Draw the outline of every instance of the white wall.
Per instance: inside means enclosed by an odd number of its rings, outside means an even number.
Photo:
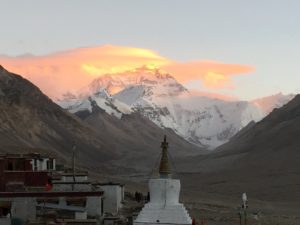
[[[75,219],[82,220],[86,220],[87,218],[87,212],[75,212]]]
[[[11,218],[19,218],[24,224],[27,219],[31,220],[35,220],[36,218],[36,199],[34,198],[14,198],[14,201],[12,202],[11,211]]]
[[[0,224],[3,225],[11,225],[11,219],[9,218],[0,218]]]
[[[10,220],[17,219],[18,219],[23,223],[21,224],[26,224],[25,222],[28,220],[36,220],[36,208],[37,202],[35,197],[25,197],[23,198],[0,198],[0,202],[3,201],[8,201],[12,202],[11,207],[11,217],[9,220],[6,218],[0,218],[0,225],[11,225]],[[88,215],[89,216],[92,217],[99,218],[102,216],[102,212],[101,208],[102,206],[101,202],[102,200],[102,196],[90,196],[86,197],[86,212],[78,213],[75,214],[75,217],[79,219],[80,218],[86,219]],[[67,206],[65,197],[59,197],[59,200],[58,205],[63,206]],[[9,223],[6,222],[9,221]]]
[[[104,191],[104,204],[103,208],[104,213],[106,212],[115,214],[119,212],[119,210],[122,206],[122,203],[124,195],[124,191],[123,186],[117,185],[100,185],[101,189],[105,190]]]
[[[83,182],[88,180],[88,177],[85,175],[75,175],[75,181],[78,182]],[[61,177],[61,181],[66,182],[73,182],[74,178],[73,180],[73,176],[69,176],[68,174],[68,176],[62,175]]]
[[[37,168],[36,172],[37,171],[46,171],[47,169],[47,162],[51,159],[47,158],[42,158],[41,160],[37,159],[36,158]],[[53,159],[53,169],[51,170],[56,170],[56,161],[57,160]],[[31,163],[33,170],[35,170],[35,166],[34,165],[35,159],[33,159],[32,158]]]
[[[71,183],[69,184],[61,184],[53,183],[53,189],[51,190],[56,191],[72,191],[72,187],[73,188]],[[91,191],[91,186],[88,182],[88,184],[74,184],[74,191]]]
[[[154,204],[159,204],[163,205],[166,204],[170,205],[179,204],[180,186],[180,181],[175,179],[149,179],[150,202]]]
[[[101,204],[102,198],[101,196],[89,196],[91,197],[87,197],[86,207],[87,213],[90,216],[97,217],[101,217],[102,215],[102,208]]]

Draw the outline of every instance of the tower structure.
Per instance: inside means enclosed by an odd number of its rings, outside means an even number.
[[[171,171],[168,158],[168,143],[166,139],[166,135],[165,134],[163,142],[161,143],[162,153],[159,169],[160,178],[170,178],[171,176]]]
[[[169,224],[188,225],[192,224],[192,220],[183,204],[179,203],[180,187],[180,180],[171,178],[171,171],[168,158],[168,143],[165,135],[163,142],[161,143],[162,153],[159,169],[160,178],[152,179],[149,180],[150,202],[145,205],[134,222],[134,225],[159,224]]]

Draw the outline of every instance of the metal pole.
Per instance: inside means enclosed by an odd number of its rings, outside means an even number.
[[[76,144],[77,143],[73,142],[72,151],[72,168],[73,178],[72,191],[74,191],[74,184],[76,180],[75,177],[75,156]]]

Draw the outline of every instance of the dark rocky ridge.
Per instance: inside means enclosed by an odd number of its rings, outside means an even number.
[[[82,157],[85,161],[94,158],[100,161],[114,158],[118,155],[112,151],[107,153],[104,148],[104,143],[99,140],[92,128],[86,125],[73,115],[63,110],[54,103],[35,86],[27,80],[18,75],[10,73],[2,67],[0,70],[0,124],[0,139],[1,141],[0,150],[8,152],[12,148],[21,150],[27,148],[29,152],[33,149],[44,149],[56,154],[65,159],[71,154],[72,141],[76,141],[78,149],[78,157]]]

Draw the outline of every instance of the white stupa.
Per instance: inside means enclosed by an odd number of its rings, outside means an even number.
[[[165,136],[163,141],[161,145],[162,149],[162,156],[159,170],[160,178],[156,179],[149,179],[150,202],[146,204],[135,220],[133,225],[156,224],[173,224],[188,225],[192,224],[192,220],[183,204],[179,203],[180,185],[180,180],[175,179],[171,179],[171,173],[168,161],[168,144]]]

